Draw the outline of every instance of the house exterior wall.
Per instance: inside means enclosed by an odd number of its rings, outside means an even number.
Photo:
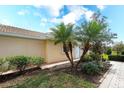
[[[41,40],[26,39],[22,38],[11,37],[5,36],[0,36],[0,57],[13,56],[19,55],[34,56],[41,56],[45,58],[46,57],[45,52],[45,41]]]
[[[55,46],[54,41],[50,40],[47,40],[46,43],[46,56],[47,54],[46,58],[46,62],[50,63],[55,62],[63,61],[68,60],[64,52],[63,53],[63,48],[62,44],[58,44],[56,45]],[[73,48],[73,55],[74,59],[78,57],[76,55],[75,52],[75,48]]]
[[[15,56],[19,55],[32,56],[40,56],[44,58],[45,58],[45,62],[48,63],[63,61],[68,60],[63,51],[63,49],[62,44],[59,44],[55,45],[53,41],[49,40],[38,40],[32,39],[20,38],[16,37],[4,36],[0,36],[0,57]],[[75,48],[73,50],[74,52],[73,55],[75,59],[76,57],[75,53],[76,54],[74,50]]]
[[[55,62],[67,60],[67,59],[62,49],[62,44],[59,44],[55,45],[53,41],[49,40],[47,40],[46,43],[46,56],[47,54],[46,58],[46,62],[50,63]]]

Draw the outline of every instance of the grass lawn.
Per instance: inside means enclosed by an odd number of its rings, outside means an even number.
[[[33,76],[26,79],[21,82],[20,82],[13,86],[9,86],[11,87],[22,88],[92,88],[96,87],[95,84],[94,84],[89,81],[84,80],[84,79],[77,76],[75,76],[70,74],[64,73],[66,72],[62,72],[48,73],[42,72],[38,74]]]

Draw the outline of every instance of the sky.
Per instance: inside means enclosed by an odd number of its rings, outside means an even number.
[[[40,5],[0,5],[0,23],[3,24],[18,27],[35,31],[40,32],[50,32],[50,28],[53,27],[61,22],[63,22],[66,24],[70,23],[77,24],[81,22],[82,22],[83,19],[85,19],[89,21],[93,13],[99,10],[102,14],[103,15],[107,17],[107,20],[111,29],[111,32],[116,33],[117,33],[118,36],[117,41],[124,41],[124,20],[124,6],[118,5],[110,5],[112,6],[106,5],[107,6],[99,5],[46,5],[48,6]]]

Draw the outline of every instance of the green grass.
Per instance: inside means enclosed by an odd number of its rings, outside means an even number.
[[[42,73],[40,74],[27,79],[22,82],[20,83],[22,84],[16,84],[15,86],[11,86],[11,87],[22,88],[82,88],[80,87],[87,88],[94,88],[95,86],[96,85],[92,83],[76,76],[62,72],[58,72],[60,73],[57,73],[50,75],[46,73]]]
[[[117,55],[117,51],[112,51],[112,55]]]

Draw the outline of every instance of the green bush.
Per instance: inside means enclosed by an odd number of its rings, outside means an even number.
[[[124,51],[123,52],[122,50],[121,55],[124,55]]]
[[[111,55],[112,53],[112,49],[110,48],[108,48],[106,53],[107,55]]]
[[[1,73],[7,71],[8,69],[8,61],[7,63],[5,58],[0,58],[0,71]]]
[[[111,55],[116,56],[117,55],[117,51],[112,51]]]
[[[109,58],[109,60],[116,61],[120,61],[124,62],[124,55],[110,55]]]
[[[92,58],[92,62],[93,60],[96,61],[100,61],[101,57],[98,53],[96,54],[92,52],[91,51],[90,56]]]
[[[82,71],[87,74],[90,75],[96,75],[100,73],[100,69],[98,65],[99,64],[97,64],[93,62],[89,62],[87,63],[83,63],[81,66]]]
[[[21,71],[23,71],[26,67],[28,64],[29,63],[28,60],[29,57],[23,56],[16,56],[12,57],[8,57],[7,60],[8,62],[9,60],[10,65],[12,65],[17,66],[15,67]]]
[[[104,71],[108,70],[111,65],[110,62],[99,62],[98,67],[99,65],[99,69],[102,71]]]
[[[4,61],[4,59],[2,58],[0,58],[0,66],[3,65]]]
[[[108,55],[104,53],[104,54],[101,55],[103,60],[105,60],[105,61],[109,59]]]
[[[92,57],[90,55],[86,54],[83,59],[82,62],[86,62],[93,61]]]
[[[44,61],[45,60],[41,57],[33,56],[35,57],[30,57],[30,60],[31,64],[36,65],[38,68]]]
[[[26,67],[31,65],[35,66],[34,65],[38,67],[44,62],[44,59],[41,57],[33,56],[35,57],[23,56],[14,56],[12,57],[0,58],[0,72],[4,72],[11,69],[19,69],[21,71],[25,70]]]

